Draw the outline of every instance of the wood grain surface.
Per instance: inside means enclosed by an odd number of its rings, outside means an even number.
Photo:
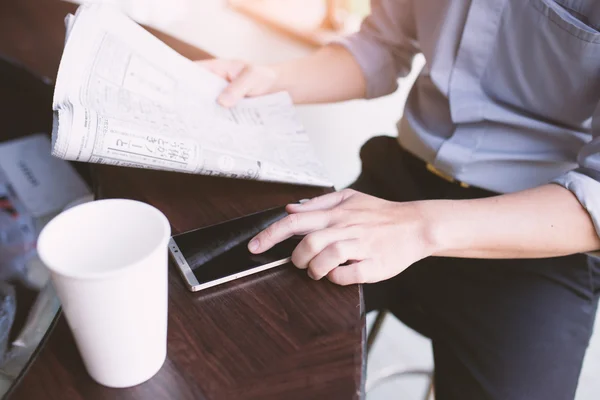
[[[96,384],[86,372],[64,318],[60,316],[30,365],[10,394],[11,399],[35,400],[116,399],[353,399],[362,397],[364,389],[364,312],[360,286],[340,287],[325,281],[315,282],[291,265],[279,268],[196,293],[188,292],[172,265],[169,278],[169,324],[167,361],[157,375],[147,382],[129,389],[109,389]],[[188,230],[323,193],[323,189],[125,168],[80,164],[76,167],[93,185],[98,198],[131,198],[147,202],[162,210],[170,220],[174,233]],[[38,75],[52,78],[56,75],[64,38],[63,16],[74,10],[74,5],[55,0],[5,0],[0,3],[0,55],[13,58]],[[11,128],[0,132],[0,140],[40,131],[50,131],[51,86],[19,84],[17,77],[13,89],[18,100],[2,123]],[[185,56],[193,59],[206,58],[207,53],[168,35],[149,29],[155,35]],[[35,89],[39,92],[34,101],[27,101]]]

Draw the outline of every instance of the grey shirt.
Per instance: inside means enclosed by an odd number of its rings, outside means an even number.
[[[592,217],[596,230],[600,231],[600,0],[372,0],[372,15],[365,19],[359,32],[340,41],[355,57],[367,79],[367,97],[372,98],[389,94],[397,88],[397,78],[409,73],[414,55],[423,53],[426,64],[410,93],[399,128],[398,140],[404,148],[448,174],[471,185],[503,193],[518,191],[552,182],[560,184],[573,192]]]

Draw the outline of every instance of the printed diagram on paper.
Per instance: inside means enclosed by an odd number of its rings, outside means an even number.
[[[56,84],[54,99],[55,121],[53,135],[53,155],[70,160],[185,172],[190,173],[323,186],[331,185],[302,125],[298,119],[290,97],[286,92],[242,100],[236,107],[229,109],[217,105],[216,98],[227,84],[224,80],[178,54],[128,18],[107,6],[90,5],[80,7],[76,15],[67,18],[68,34]]]

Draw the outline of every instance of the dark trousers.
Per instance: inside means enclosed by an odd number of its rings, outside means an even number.
[[[583,359],[592,332],[600,287],[600,268],[595,259],[580,254],[565,257],[538,259],[514,259],[492,260],[430,257],[414,264],[393,279],[363,286],[367,310],[388,309],[409,326],[431,339],[434,353],[436,400],[473,400],[478,399],[517,400],[565,400],[574,398]],[[451,183],[429,172],[422,161],[402,149],[392,137],[377,137],[367,142],[361,150],[362,173],[352,187],[362,192],[393,201],[409,201],[429,199],[462,199],[488,197],[495,194],[476,188],[464,188],[455,183]]]

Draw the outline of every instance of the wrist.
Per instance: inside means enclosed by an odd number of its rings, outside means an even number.
[[[465,237],[464,230],[466,224],[464,219],[460,217],[464,210],[461,211],[461,201],[457,200],[429,200],[419,202],[420,213],[423,224],[423,235],[432,256],[449,256],[462,248],[460,247],[468,246],[468,238]]]
[[[283,65],[280,63],[276,64],[272,64],[265,66],[270,69],[273,73],[273,83],[272,90],[273,92],[288,91],[283,82]]]
[[[286,63],[279,63],[275,64],[267,65],[268,69],[269,67],[273,73],[273,77],[272,92],[277,92],[282,91],[291,92],[291,88],[289,83],[286,77],[288,75],[286,72]]]
[[[419,252],[423,257],[434,256],[440,253],[446,245],[439,226],[438,215],[434,201],[426,201],[394,202],[396,211],[393,219],[400,233],[401,238],[407,231],[414,238],[419,245]]]

